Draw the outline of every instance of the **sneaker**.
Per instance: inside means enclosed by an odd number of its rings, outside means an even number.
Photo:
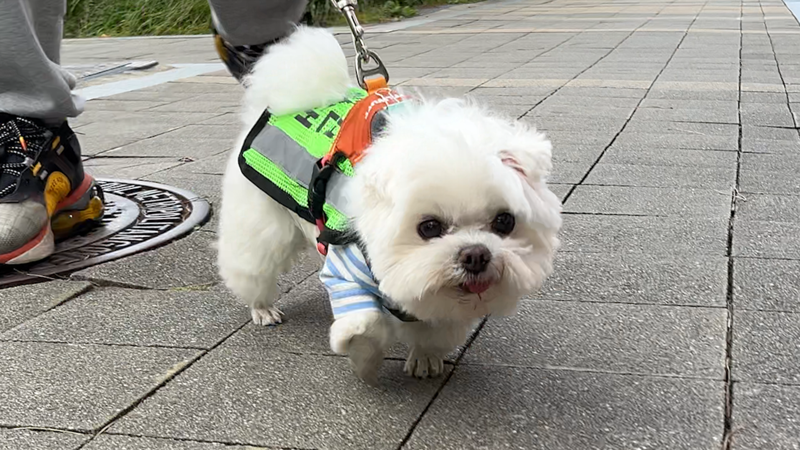
[[[266,50],[271,45],[279,40],[257,45],[234,46],[224,40],[217,32],[215,28],[212,28],[216,51],[230,73],[241,83],[243,78],[249,73],[252,67],[258,59]]]
[[[48,128],[40,121],[0,113],[0,264],[23,264],[40,260],[52,254],[57,240],[85,230],[99,222],[104,212],[104,201],[102,192],[92,177],[84,173],[77,138],[66,122],[55,128]]]

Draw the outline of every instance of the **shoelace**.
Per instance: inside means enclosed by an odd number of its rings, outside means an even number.
[[[5,186],[0,185],[0,198],[12,193],[16,188],[23,171],[35,164],[36,157],[41,147],[45,142],[45,129],[33,122],[23,118],[14,118],[0,124],[0,179],[7,174],[13,176],[13,180]]]

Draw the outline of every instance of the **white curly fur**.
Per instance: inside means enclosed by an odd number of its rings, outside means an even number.
[[[465,340],[469,330],[482,316],[511,314],[520,299],[536,290],[552,270],[552,260],[559,243],[556,235],[561,225],[560,202],[545,184],[551,165],[551,145],[543,135],[523,124],[502,118],[471,102],[457,99],[435,100],[422,99],[391,115],[385,134],[370,146],[347,193],[355,205],[354,227],[365,244],[382,293],[423,322],[404,323],[391,316],[371,313],[336,321],[331,328],[331,347],[336,353],[348,353],[360,377],[373,380],[385,348],[400,339],[412,347],[405,370],[418,378],[441,374],[443,356]],[[243,177],[236,161],[243,138],[266,107],[277,114],[297,112],[339,101],[351,86],[345,57],[334,37],[324,30],[301,27],[285,41],[270,48],[248,79],[244,115],[245,127],[225,172],[217,257],[220,273],[229,288],[253,309],[253,320],[263,325],[281,321],[275,306],[278,274],[289,269],[298,253],[314,245],[315,228],[278,204]],[[464,247],[483,244],[492,256],[484,273],[476,276],[467,274],[458,259]],[[443,236],[425,241],[418,235],[417,226],[426,217],[440,218],[447,230]],[[514,215],[517,224],[507,237],[493,231],[490,224],[501,211]],[[474,278],[490,287],[479,295],[463,287]]]

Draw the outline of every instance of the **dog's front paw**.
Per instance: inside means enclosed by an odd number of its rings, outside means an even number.
[[[442,374],[444,370],[443,357],[438,355],[426,352],[417,348],[412,348],[407,358],[404,370],[407,374],[419,378],[437,377]]]
[[[348,347],[348,356],[355,374],[364,382],[372,386],[378,386],[378,373],[383,361],[383,352],[379,342],[374,339],[364,336],[354,336],[350,341]]]
[[[275,307],[261,308],[257,308],[253,307],[251,310],[251,316],[254,323],[258,325],[268,326],[269,325],[276,325],[282,323],[282,312]]]

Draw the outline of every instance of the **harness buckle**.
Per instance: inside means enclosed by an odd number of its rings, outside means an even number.
[[[338,164],[346,158],[341,152],[337,152],[328,158],[328,154],[322,158],[314,165],[311,180],[309,184],[308,195],[308,207],[311,214],[320,233],[317,239],[317,249],[323,256],[327,254],[328,243],[322,239],[323,233],[326,229],[325,223],[326,219],[324,211],[328,183],[333,174],[338,168]]]

